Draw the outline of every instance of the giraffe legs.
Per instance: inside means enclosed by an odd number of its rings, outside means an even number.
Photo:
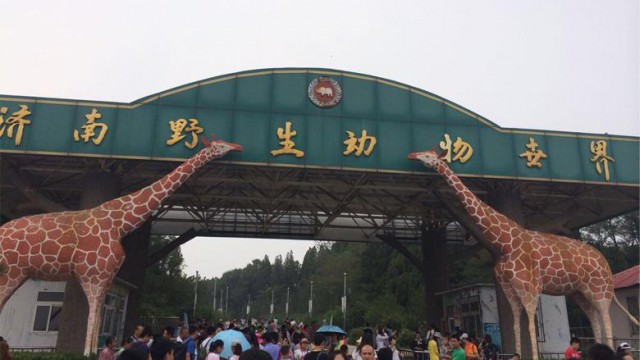
[[[600,319],[602,323],[602,327],[601,340],[603,343],[607,344],[613,348],[614,346],[613,341],[612,328],[612,324],[610,314],[611,299],[605,299],[594,301],[593,305],[596,309]]]
[[[14,268],[9,270],[5,273],[0,273],[0,313],[4,306],[11,296],[28,278],[19,268]]]
[[[528,300],[524,305],[525,310],[528,320],[528,330],[530,338],[531,350],[532,355],[532,359],[538,359],[538,346],[536,333],[535,322],[535,315],[538,297],[536,296],[531,299],[526,299]]]
[[[515,339],[515,352],[521,354],[521,340],[520,321],[522,310],[522,306],[517,296],[517,294],[510,286],[508,282],[503,282],[499,280],[499,283],[502,288],[506,298],[508,300],[512,313],[513,319],[513,323]]]
[[[597,311],[582,293],[577,292],[571,295],[571,299],[578,305],[588,318],[591,324],[593,335],[596,339],[601,336],[601,329],[599,315]]]
[[[101,321],[101,307],[104,302],[104,300],[109,281],[105,281],[101,279],[92,278],[88,279],[79,279],[81,285],[87,297],[89,308],[87,323],[87,329],[85,341],[84,352],[85,356],[89,355],[97,351],[97,343],[99,332],[99,328]]]

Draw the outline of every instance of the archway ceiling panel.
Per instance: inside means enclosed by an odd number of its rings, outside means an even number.
[[[377,241],[376,235],[392,235],[404,241],[414,241],[419,235],[419,222],[423,220],[447,222],[453,220],[436,198],[434,191],[449,192],[448,188],[441,178],[431,173],[409,174],[239,165],[213,162],[202,169],[168,199],[154,216],[153,232],[163,234],[180,234],[192,227],[201,235],[361,241]],[[122,181],[122,195],[150,184],[175,167],[175,162],[9,154],[3,154],[0,159],[4,170],[0,174],[0,211],[5,219],[44,211],[18,189],[8,177],[16,174],[44,196],[69,209],[78,209],[81,190],[85,185],[83,175],[90,171],[110,171],[119,174]],[[495,186],[515,186],[522,198],[527,227],[549,231],[568,231],[639,208],[637,188],[625,186],[532,181],[521,181],[466,177],[464,181],[482,198]]]

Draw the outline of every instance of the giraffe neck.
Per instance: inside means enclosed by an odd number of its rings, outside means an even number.
[[[438,161],[435,170],[445,179],[449,186],[453,189],[456,196],[463,204],[466,211],[478,227],[483,231],[484,239],[476,239],[485,246],[496,249],[502,254],[510,253],[514,246],[511,242],[512,236],[502,236],[501,225],[506,223],[510,228],[520,232],[522,229],[519,225],[485,203],[481,200],[462,183],[458,176],[454,174],[447,164],[442,161]]]
[[[184,162],[171,172],[152,184],[137,191],[119,198],[108,201],[97,207],[109,212],[115,221],[122,219],[120,231],[124,234],[129,233],[137,228],[150,217],[153,212],[158,209],[162,202],[171,195],[194,173],[200,168],[213,159],[220,157],[210,147],[206,147]]]

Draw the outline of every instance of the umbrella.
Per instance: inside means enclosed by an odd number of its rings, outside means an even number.
[[[224,343],[223,349],[220,356],[228,359],[233,355],[231,347],[234,342],[239,342],[242,346],[242,351],[252,348],[242,332],[235,330],[226,330],[219,332],[211,341],[211,345],[216,340],[222,340]],[[210,349],[206,349],[207,353]]]
[[[333,325],[324,325],[322,326],[316,330],[317,333],[330,334],[335,334],[346,335],[346,334],[340,327]]]

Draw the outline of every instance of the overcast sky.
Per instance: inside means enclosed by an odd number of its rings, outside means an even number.
[[[505,127],[589,132],[639,136],[640,129],[640,8],[638,0],[601,0],[545,1],[535,0],[473,1],[312,1],[110,1],[4,1],[0,24],[0,94],[129,102],[179,85],[227,73],[260,68],[283,67],[324,67],[370,74],[406,83],[445,97]],[[268,254],[272,258],[291,249],[300,261],[312,242],[238,239],[197,239],[183,246],[188,275],[197,271],[210,278]]]

